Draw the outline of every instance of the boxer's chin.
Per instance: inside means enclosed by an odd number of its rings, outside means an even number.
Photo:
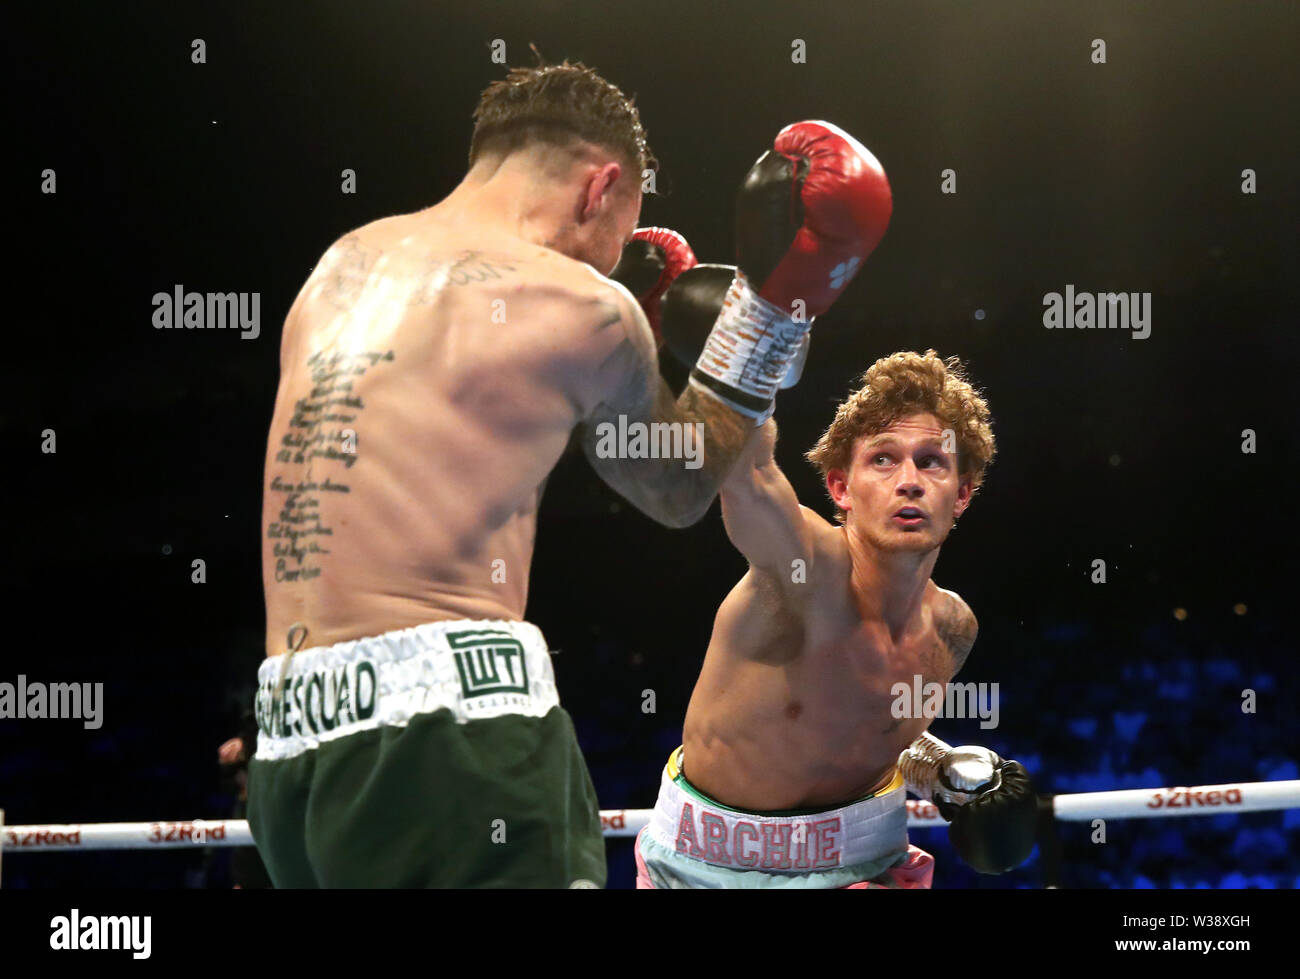
[[[930,551],[937,547],[941,542],[934,539],[932,535],[928,534],[913,533],[894,535],[886,549],[901,553],[921,553]]]
[[[905,531],[892,529],[868,534],[868,539],[875,549],[882,552],[903,553],[923,553],[934,549],[942,544],[942,538],[931,530]]]

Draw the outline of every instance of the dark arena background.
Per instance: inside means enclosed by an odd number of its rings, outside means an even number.
[[[778,459],[805,504],[831,514],[816,472],[802,459],[858,376],[878,357],[903,349],[961,356],[992,408],[999,455],[969,513],[944,546],[933,579],[967,599],[981,632],[960,680],[1000,684],[1000,725],[940,718],[933,731],[950,744],[979,743],[1026,764],[1042,794],[1300,779],[1296,668],[1297,314],[1297,4],[1289,2],[987,3],[660,4],[327,2],[49,5],[24,10],[3,40],[15,113],[5,156],[11,220],[9,354],[5,359],[5,621],[0,681],[103,682],[102,727],[51,719],[0,719],[0,804],[10,825],[231,817],[239,806],[234,772],[218,765],[218,746],[241,731],[264,645],[259,547],[263,457],[277,382],[280,324],[309,271],[336,237],[376,218],[433,205],[463,177],[476,97],[509,66],[580,59],[635,98],[660,167],[640,223],[680,229],[703,262],[734,262],[733,207],[740,178],[786,123],[823,118],[856,135],[886,167],[895,200],[889,232],[845,294],[817,324],[803,382],[778,398]],[[542,503],[528,612],[552,645],[559,686],[604,808],[653,806],[665,758],[676,745],[719,602],[745,570],[714,508],[690,530],[665,530],[620,501],[572,450],[550,479]],[[1088,822],[1056,822],[1026,865],[1004,876],[980,876],[959,862],[942,829],[913,829],[912,841],[936,855],[935,888],[1293,888],[1300,884],[1300,809],[1244,813],[1210,806],[1186,819],[1107,819],[1102,843]],[[61,853],[5,848],[4,888],[230,888],[229,848]],[[153,329],[151,296],[175,288],[260,294],[261,334]],[[1075,290],[1151,294],[1150,331],[1045,329],[1044,296]],[[609,887],[633,886],[631,840],[608,841]]]

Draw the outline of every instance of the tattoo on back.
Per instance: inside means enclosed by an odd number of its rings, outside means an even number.
[[[361,455],[356,422],[365,408],[364,399],[353,392],[355,383],[376,365],[394,360],[393,350],[382,352],[344,353],[317,352],[307,359],[313,385],[307,397],[298,398],[274,459],[278,470],[272,474],[267,492],[282,495],[277,518],[267,525],[266,538],[273,541],[276,582],[304,581],[320,576],[333,528],[321,519],[322,494],[352,492],[347,475]]]
[[[433,263],[420,285],[412,291],[408,306],[427,304],[445,287],[458,287],[505,279],[519,269],[517,265],[484,258],[484,253],[473,250],[466,250],[450,261],[440,261]]]
[[[488,259],[482,251],[469,249],[458,252],[454,258],[431,260],[409,285],[407,307],[430,303],[442,289],[504,280],[518,271],[520,262]],[[331,251],[329,268],[324,271],[320,298],[338,310],[346,310],[355,305],[384,252],[379,248],[363,243],[359,235],[353,234],[340,239]]]
[[[330,267],[326,273],[320,295],[323,300],[338,309],[346,309],[354,303],[360,294],[381,252],[363,246],[358,235],[349,235],[340,240],[331,251],[334,253]]]
[[[593,333],[597,333],[611,326],[621,323],[624,316],[616,304],[600,298],[594,300],[602,318],[595,326]]]

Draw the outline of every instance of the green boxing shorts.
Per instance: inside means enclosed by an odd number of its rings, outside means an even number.
[[[453,888],[468,887],[549,888],[604,887],[606,868],[598,802],[568,714],[559,703],[547,645],[539,629],[527,623],[497,620],[434,622],[381,635],[268,658],[259,669],[256,709],[259,732],[256,753],[249,766],[248,821],[275,887]]]

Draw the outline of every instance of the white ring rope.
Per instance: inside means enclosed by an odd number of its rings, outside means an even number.
[[[1051,797],[1056,820],[1087,821],[1098,818],[1150,818],[1207,815],[1300,808],[1300,780],[1233,783],[1206,786],[1124,790],[1058,795]],[[157,849],[254,845],[246,819],[197,819],[192,821],[9,825],[0,825],[0,849],[13,852],[36,852]],[[621,809],[601,811],[603,834],[607,837],[633,837],[649,822],[653,809]],[[920,828],[946,825],[933,803],[908,799],[908,828]]]

